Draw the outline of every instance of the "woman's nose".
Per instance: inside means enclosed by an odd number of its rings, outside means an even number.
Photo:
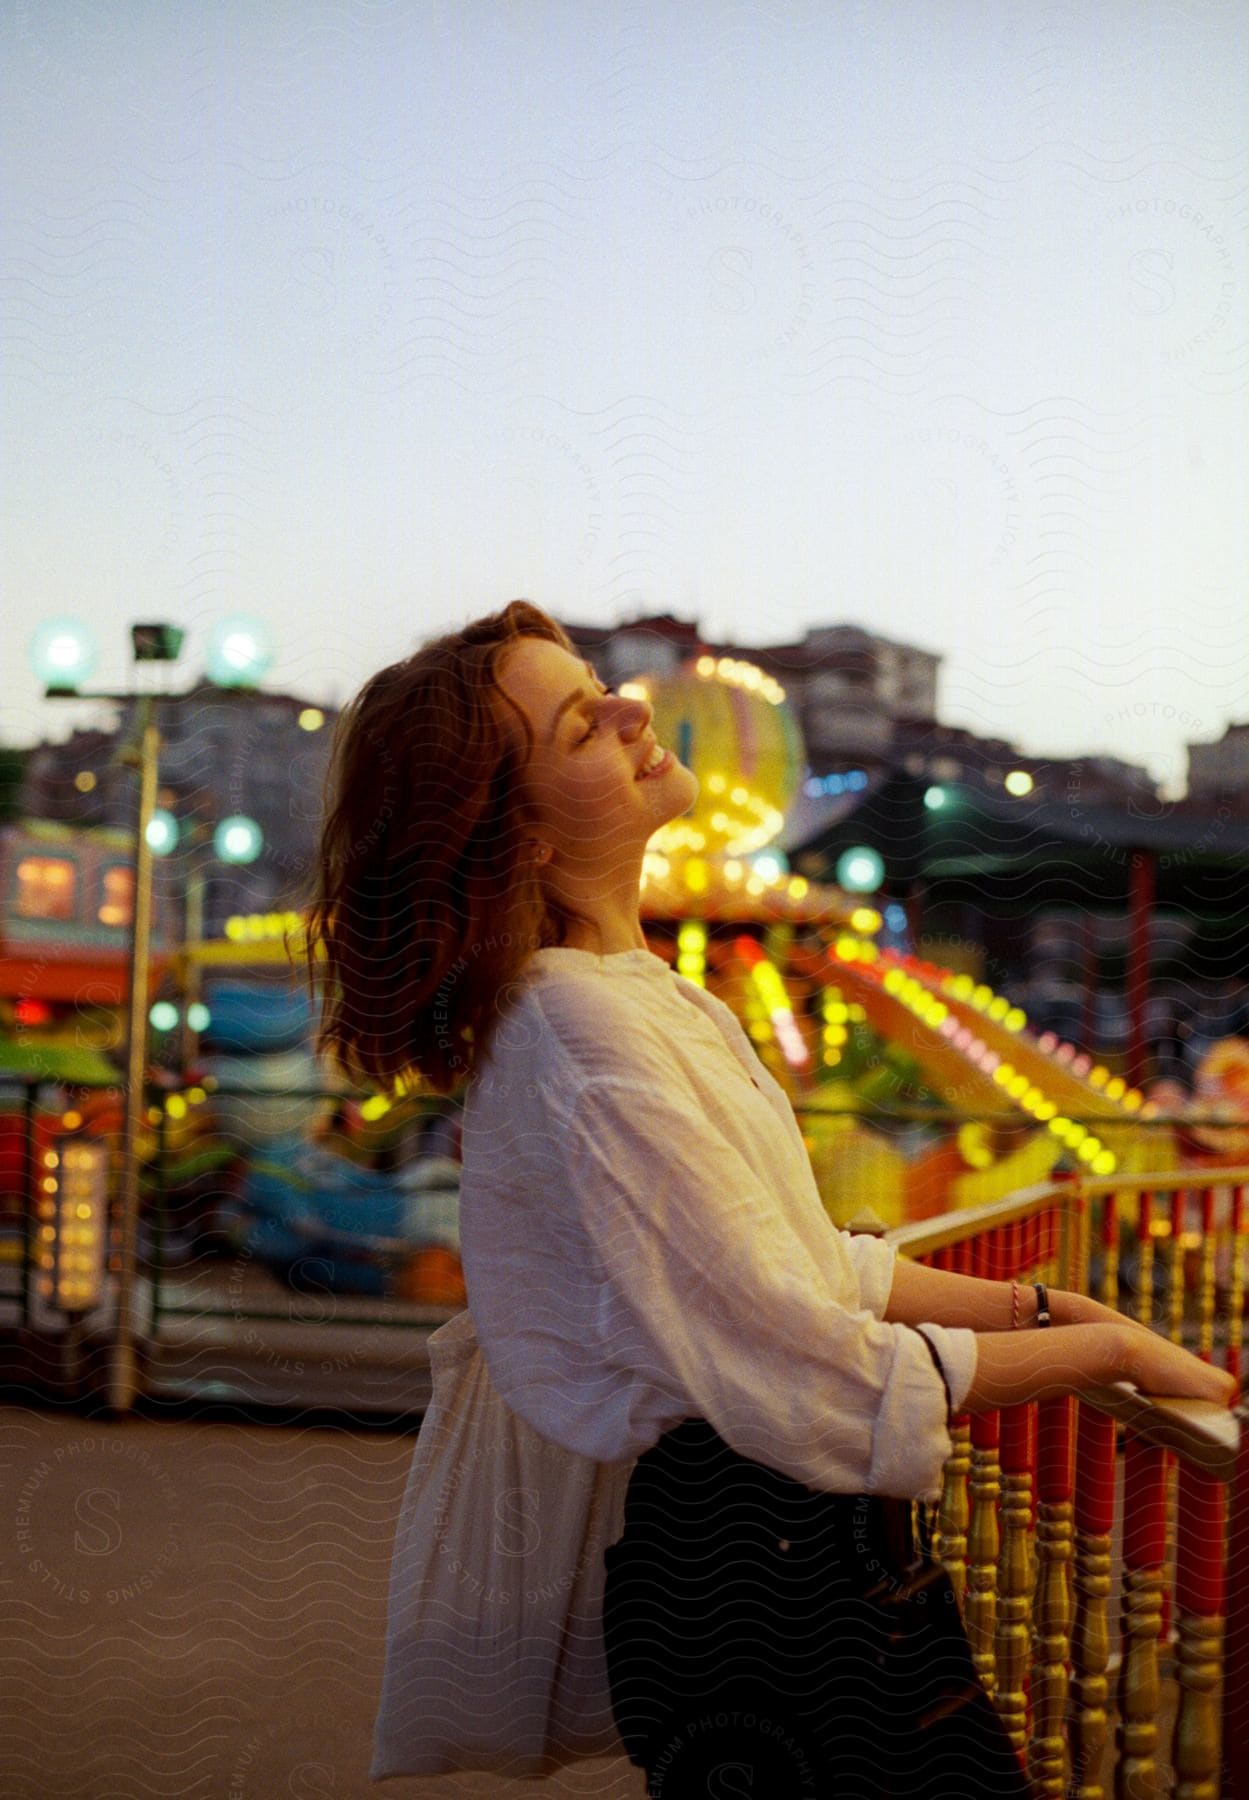
[[[653,715],[653,708],[648,700],[632,696],[619,696],[622,708],[620,724],[622,729],[629,731],[633,737],[640,736],[650,723]]]
[[[639,731],[644,730],[651,722],[653,715],[653,708],[648,699],[639,697],[630,701],[637,714]]]

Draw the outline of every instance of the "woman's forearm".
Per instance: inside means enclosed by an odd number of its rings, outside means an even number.
[[[1232,1375],[1215,1368],[1136,1321],[1112,1311],[1090,1297],[1058,1289],[1048,1290],[1054,1329],[1035,1329],[1036,1297],[1031,1287],[1020,1283],[1019,1325],[1030,1329],[1012,1330],[1012,1285],[927,1268],[899,1256],[883,1318],[886,1322],[970,1327],[976,1334],[976,1364],[960,1410],[975,1413],[1048,1397],[1081,1392],[1120,1380],[1132,1380],[1144,1394],[1204,1399],[1224,1407],[1233,1403],[1240,1386]]]
[[[988,1280],[929,1268],[900,1255],[896,1261],[892,1287],[883,1317],[886,1322],[909,1324],[929,1323],[965,1327],[982,1332],[1012,1330],[1012,1282]],[[1088,1296],[1051,1287],[1049,1297],[1053,1326],[1129,1322]],[[1035,1323],[1037,1300],[1032,1286],[1021,1282],[1019,1294],[1019,1325],[1030,1329]]]
[[[973,1379],[963,1402],[963,1411],[976,1413],[1085,1390],[1131,1377],[1136,1372],[1130,1345],[1135,1336],[1126,1322],[1114,1329],[1089,1325],[1068,1325],[1040,1331],[979,1334],[977,1340],[977,1357]]]

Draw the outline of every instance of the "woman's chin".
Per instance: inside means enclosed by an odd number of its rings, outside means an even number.
[[[684,765],[676,762],[665,781],[665,800],[668,819],[675,819],[687,812],[700,795],[700,783],[695,774]]]

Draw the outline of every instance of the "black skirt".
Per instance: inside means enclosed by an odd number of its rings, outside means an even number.
[[[977,1676],[951,1584],[926,1547],[912,1540],[910,1503],[820,1492],[734,1452],[704,1419],[691,1419],[670,1431],[639,1459],[627,1492],[622,1537],[605,1552],[604,1633],[614,1719],[632,1762],[645,1769],[654,1800],[688,1800],[721,1792],[863,1800],[1027,1800],[1031,1789],[1003,1726]]]

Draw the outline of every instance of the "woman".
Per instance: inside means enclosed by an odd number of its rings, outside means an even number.
[[[1028,1784],[974,1671],[947,1578],[910,1536],[911,1500],[939,1497],[951,1410],[979,1411],[1128,1376],[1149,1391],[1231,1401],[1234,1381],[1080,1295],[1051,1292],[1052,1328],[1037,1329],[1043,1292],[919,1268],[877,1240],[836,1231],[823,1211],[793,1112],[729,1010],[648,951],[638,915],[642,852],[656,829],[688,810],[698,783],[652,733],[650,705],[606,688],[548,616],[520,600],[376,674],[339,719],[309,960],[327,992],[321,1039],[350,1073],[386,1084],[415,1073],[443,1094],[466,1082],[461,1241],[469,1301],[492,1381],[509,1407],[549,1441],[601,1462],[633,1459],[622,1537],[607,1550],[604,1621],[613,1713],[623,1742],[654,1794],[1025,1795]]]

